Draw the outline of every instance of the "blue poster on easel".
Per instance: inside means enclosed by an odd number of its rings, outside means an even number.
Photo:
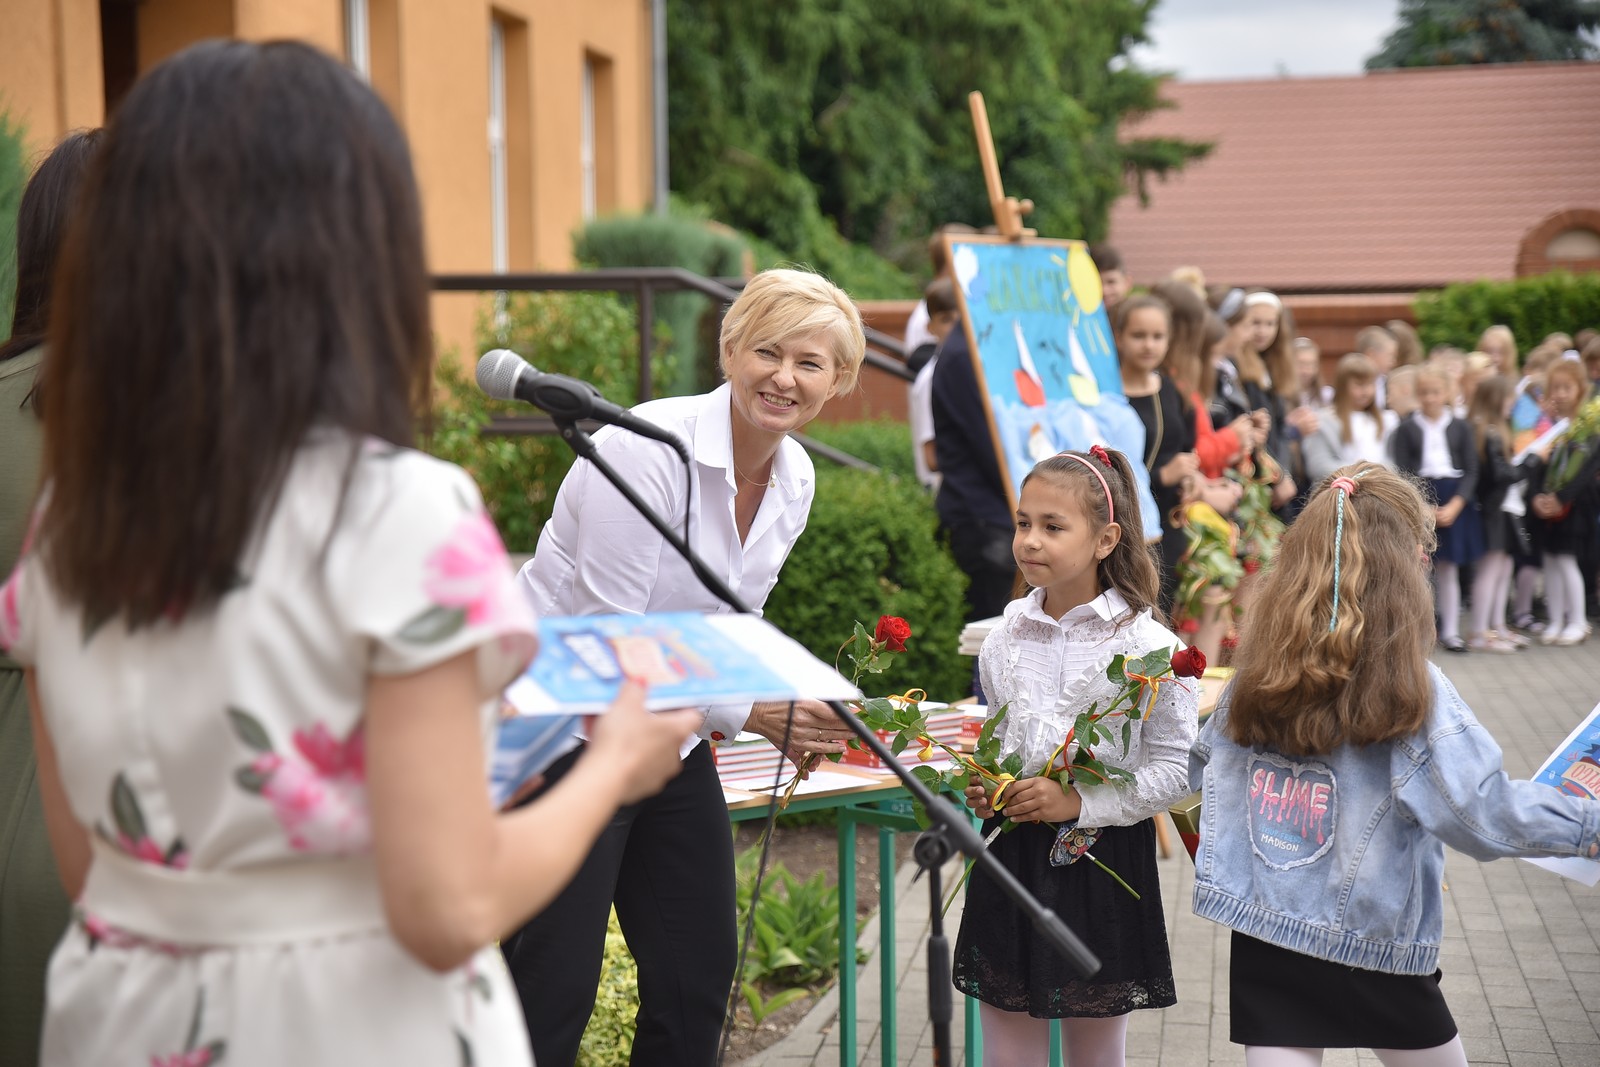
[[[1160,538],[1159,516],[1141,459],[1145,448],[1145,426],[1124,397],[1111,328],[1104,308],[1099,275],[1083,241],[1033,239],[1019,242],[999,237],[974,236],[948,240],[948,251],[962,305],[963,323],[980,382],[986,386],[986,403],[1014,510],[1024,476],[1037,462],[1064,450],[1085,450],[1097,443],[1129,455],[1138,481],[1145,537]]]

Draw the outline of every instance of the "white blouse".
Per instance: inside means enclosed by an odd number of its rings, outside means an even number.
[[[1121,594],[1113,589],[1055,619],[1043,611],[1044,590],[1038,590],[1008,605],[1002,622],[984,641],[979,662],[981,684],[992,712],[1007,706],[1007,715],[998,728],[1002,758],[1020,752],[1025,776],[1041,770],[1077,717],[1094,702],[1109,700],[1117,687],[1106,680],[1104,671],[1115,655],[1141,656],[1155,648],[1182,648],[1182,642],[1147,611],[1134,614]],[[1083,804],[1078,823],[1086,827],[1133,825],[1164,810],[1189,793],[1187,757],[1197,735],[1198,686],[1193,679],[1161,684],[1154,708],[1144,720],[1133,719],[1128,748],[1122,751],[1120,725],[1097,753],[1106,764],[1133,772],[1133,782],[1076,783]]]
[[[1419,411],[1414,415],[1422,433],[1422,446],[1418,475],[1425,478],[1460,478],[1464,473],[1455,466],[1450,450],[1446,430],[1454,418],[1448,411],[1442,413],[1438,420],[1430,420]]]
[[[684,560],[589,461],[579,459],[563,481],[534,556],[519,572],[524,588],[538,615],[638,614],[671,611],[722,613],[732,610],[705,589]],[[774,459],[771,480],[744,543],[740,542],[734,508],[737,483],[732,458],[731,389],[725,384],[708,394],[654,400],[633,409],[638,416],[677,433],[690,447],[693,485],[692,547],[754,611],[760,612],[792,547],[804,529],[814,494],[815,469],[800,443],[785,437]],[[647,503],[683,531],[686,483],[682,461],[669,446],[608,426],[592,435],[600,453]],[[750,704],[709,707],[698,736],[730,741],[745,725]],[[684,746],[685,756],[699,741],[692,737]]]

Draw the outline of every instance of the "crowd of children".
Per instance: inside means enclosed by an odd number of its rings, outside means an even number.
[[[1552,334],[1523,354],[1510,328],[1488,323],[1472,352],[1441,345],[1427,352],[1413,326],[1399,319],[1358,330],[1348,354],[1328,360],[1310,338],[1295,336],[1293,317],[1280,298],[1269,290],[1207,285],[1199,270],[1186,267],[1137,291],[1114,249],[1094,248],[1122,371],[1124,395],[1146,426],[1145,467],[1161,516],[1161,605],[1184,636],[1214,658],[1230,656],[1262,566],[1270,560],[1283,529],[1296,518],[1310,488],[1339,468],[1358,461],[1382,465],[1419,478],[1433,504],[1440,539],[1431,564],[1439,646],[1449,652],[1513,653],[1531,644],[1574,645],[1588,638],[1600,591],[1600,428],[1581,414],[1600,382],[1600,333]],[[913,403],[919,461],[934,454],[926,368]],[[947,278],[930,287],[926,306],[943,310],[946,332],[957,314]]]

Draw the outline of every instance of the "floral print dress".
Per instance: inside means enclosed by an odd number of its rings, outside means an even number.
[[[50,963],[43,1064],[169,1067],[389,1064],[528,1064],[531,1056],[517,998],[498,952],[489,946],[454,973],[436,974],[407,954],[389,933],[371,857],[362,725],[369,676],[413,672],[476,650],[487,761],[499,691],[526,663],[534,650],[533,621],[473,483],[461,470],[416,452],[327,432],[299,451],[273,513],[240,565],[235,585],[211,612],[130,631],[118,621],[95,622],[57,597],[37,556],[26,553],[0,593],[0,643],[36,672],[47,724],[73,813],[91,832],[93,859],[73,923]]]

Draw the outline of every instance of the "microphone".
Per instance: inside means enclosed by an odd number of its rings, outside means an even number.
[[[567,376],[539,371],[514,352],[504,348],[485,352],[477,364],[476,379],[479,388],[489,397],[524,401],[546,412],[559,423],[586,419],[616,426],[669,445],[688,463],[690,459],[686,445],[676,434],[643,419],[604,398],[592,384]]]

